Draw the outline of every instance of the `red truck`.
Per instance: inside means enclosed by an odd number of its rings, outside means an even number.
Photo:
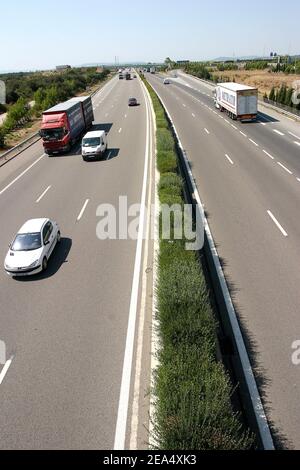
[[[49,155],[57,153],[68,152],[72,146],[81,136],[85,132],[91,127],[94,117],[92,102],[90,95],[89,96],[73,98],[63,103],[61,103],[43,112],[42,123],[40,133],[42,139],[45,152]]]

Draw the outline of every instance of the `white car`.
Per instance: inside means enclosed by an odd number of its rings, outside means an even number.
[[[21,227],[10,246],[4,262],[4,268],[7,273],[12,276],[26,276],[38,273],[47,269],[48,261],[57,243],[59,244],[61,237],[60,229],[57,223],[47,218],[30,219]]]
[[[163,82],[163,84],[170,84],[170,80],[167,78],[165,78]]]

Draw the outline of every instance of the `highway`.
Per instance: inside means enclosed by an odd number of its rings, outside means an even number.
[[[139,447],[145,446],[145,429],[148,411],[145,390],[149,387],[150,373],[150,355],[147,349],[150,343],[151,314],[145,319],[146,329],[138,321],[142,294],[145,284],[143,266],[151,267],[152,248],[130,239],[114,239],[100,240],[95,234],[100,217],[96,215],[99,204],[112,204],[118,212],[119,196],[128,196],[128,206],[141,202],[143,198],[151,201],[153,194],[151,178],[153,167],[153,131],[149,104],[139,78],[127,81],[115,77],[93,98],[95,124],[108,132],[108,149],[104,160],[85,162],[81,158],[79,144],[70,154],[52,157],[44,156],[41,141],[35,144],[0,169],[0,201],[1,223],[0,251],[3,262],[9,244],[19,228],[29,218],[48,217],[58,221],[63,239],[52,255],[47,271],[35,277],[13,279],[0,269],[0,338],[6,344],[6,359],[13,358],[0,382],[0,449],[113,449],[114,445],[130,447],[132,408],[141,430]],[[133,385],[136,366],[136,333],[139,326],[140,341],[145,345],[143,355],[143,371]],[[129,96],[136,96],[141,106],[128,108]],[[139,396],[144,410],[139,412],[139,400],[133,404],[133,396]],[[147,289],[151,289],[151,271],[148,278]]]
[[[276,112],[261,107],[257,123],[242,123],[233,121],[214,107],[211,87],[200,81],[183,73],[179,73],[177,78],[171,78],[171,85],[163,85],[163,76],[147,74],[147,78],[164,102],[170,114],[191,164],[193,174],[204,206],[246,341],[266,411],[274,433],[276,443],[279,447],[300,448],[300,369],[292,363],[292,343],[300,338],[300,297],[299,293],[300,277],[300,223],[299,219],[300,195],[300,125]]]

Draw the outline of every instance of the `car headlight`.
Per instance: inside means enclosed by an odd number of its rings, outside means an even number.
[[[38,265],[39,261],[40,260],[38,260],[34,261],[31,265],[30,263],[29,268],[32,268]]]

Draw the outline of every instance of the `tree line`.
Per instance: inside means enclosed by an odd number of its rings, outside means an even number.
[[[293,101],[295,89],[291,87],[287,87],[287,85],[283,83],[279,89],[276,89],[274,86],[271,90],[269,97],[266,95],[264,96],[269,98],[271,101],[284,105],[300,110],[300,103],[297,104]],[[300,92],[299,94],[299,99],[300,97]]]
[[[7,97],[7,107],[2,107],[2,111],[8,110],[7,116],[3,124],[0,128],[0,147],[4,147],[5,138],[10,132],[19,127],[21,127],[33,117],[38,117],[46,109],[73,96],[102,81],[106,78],[110,71],[106,69],[98,73],[96,68],[83,68],[81,69],[71,69],[64,72],[47,72],[8,74],[0,75],[0,79],[4,81],[6,85]],[[27,104],[31,101],[35,102],[32,108]]]

